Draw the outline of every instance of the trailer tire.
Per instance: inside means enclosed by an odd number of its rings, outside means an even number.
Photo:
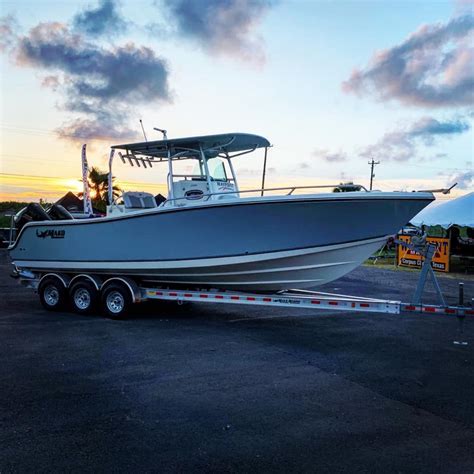
[[[97,289],[91,281],[84,280],[80,280],[72,284],[69,290],[69,294],[72,308],[77,314],[91,314],[97,306],[99,297]]]
[[[133,303],[132,296],[129,289],[126,285],[119,282],[114,282],[107,285],[102,291],[101,299],[103,312],[109,317],[113,319],[124,319],[128,314]]]
[[[41,304],[46,310],[53,311],[59,311],[65,308],[68,302],[68,296],[67,291],[62,281],[58,278],[51,276],[43,279],[38,286],[38,292]]]

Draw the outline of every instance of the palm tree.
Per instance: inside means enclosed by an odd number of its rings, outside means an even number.
[[[101,212],[105,212],[108,201],[108,192],[109,186],[108,179],[109,173],[103,171],[96,167],[92,167],[88,176],[89,187],[91,191],[91,200],[94,207]],[[119,196],[121,189],[117,186],[113,184],[112,190],[112,194],[114,198]],[[79,197],[83,195],[83,193],[79,193]],[[112,177],[112,181],[116,178]]]

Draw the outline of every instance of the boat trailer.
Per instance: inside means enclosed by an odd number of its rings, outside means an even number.
[[[465,317],[474,315],[474,305],[464,306],[463,283],[459,284],[459,298],[458,305],[447,305],[431,265],[431,261],[436,249],[436,244],[427,244],[425,240],[421,239],[416,243],[399,242],[403,245],[422,254],[424,259],[418,283],[412,301],[408,303],[397,301],[303,290],[290,290],[271,294],[221,290],[176,289],[147,286],[139,284],[127,276],[113,276],[105,279],[100,275],[84,274],[70,275],[58,273],[48,273],[40,277],[27,270],[17,270],[15,276],[24,285],[36,290],[44,307],[49,310],[64,309],[69,306],[76,312],[84,314],[92,312],[100,302],[103,310],[109,317],[116,319],[123,318],[133,304],[149,300],[157,300],[174,301],[178,303],[197,302],[314,309],[336,311],[397,314],[411,312],[426,314],[449,315],[457,316],[461,325]],[[440,304],[426,304],[421,301],[427,277],[431,277]]]

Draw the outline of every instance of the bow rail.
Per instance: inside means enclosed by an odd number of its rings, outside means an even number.
[[[351,189],[356,186],[365,192],[370,192],[362,185],[356,185],[352,184],[348,185],[332,184],[334,185],[319,185],[297,186],[282,187],[268,188],[258,188],[246,190],[240,190],[220,192],[208,193],[202,195],[201,199],[209,200],[209,198],[213,196],[226,195],[232,195],[248,193],[262,193],[272,191],[290,191],[285,195],[292,195],[294,191],[304,189],[329,189],[327,188]],[[180,200],[190,200],[184,196],[181,197],[169,199],[165,202],[172,202]]]

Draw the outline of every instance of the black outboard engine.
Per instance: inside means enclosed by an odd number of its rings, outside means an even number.
[[[73,216],[70,214],[68,210],[61,205],[57,204],[53,204],[48,210],[47,213],[49,217],[53,220],[72,220]]]
[[[163,195],[159,193],[154,198],[157,205],[158,206],[167,200]]]
[[[44,209],[37,203],[31,203],[17,213],[14,219],[17,235],[20,231],[27,223],[37,221],[50,221],[51,219]]]

